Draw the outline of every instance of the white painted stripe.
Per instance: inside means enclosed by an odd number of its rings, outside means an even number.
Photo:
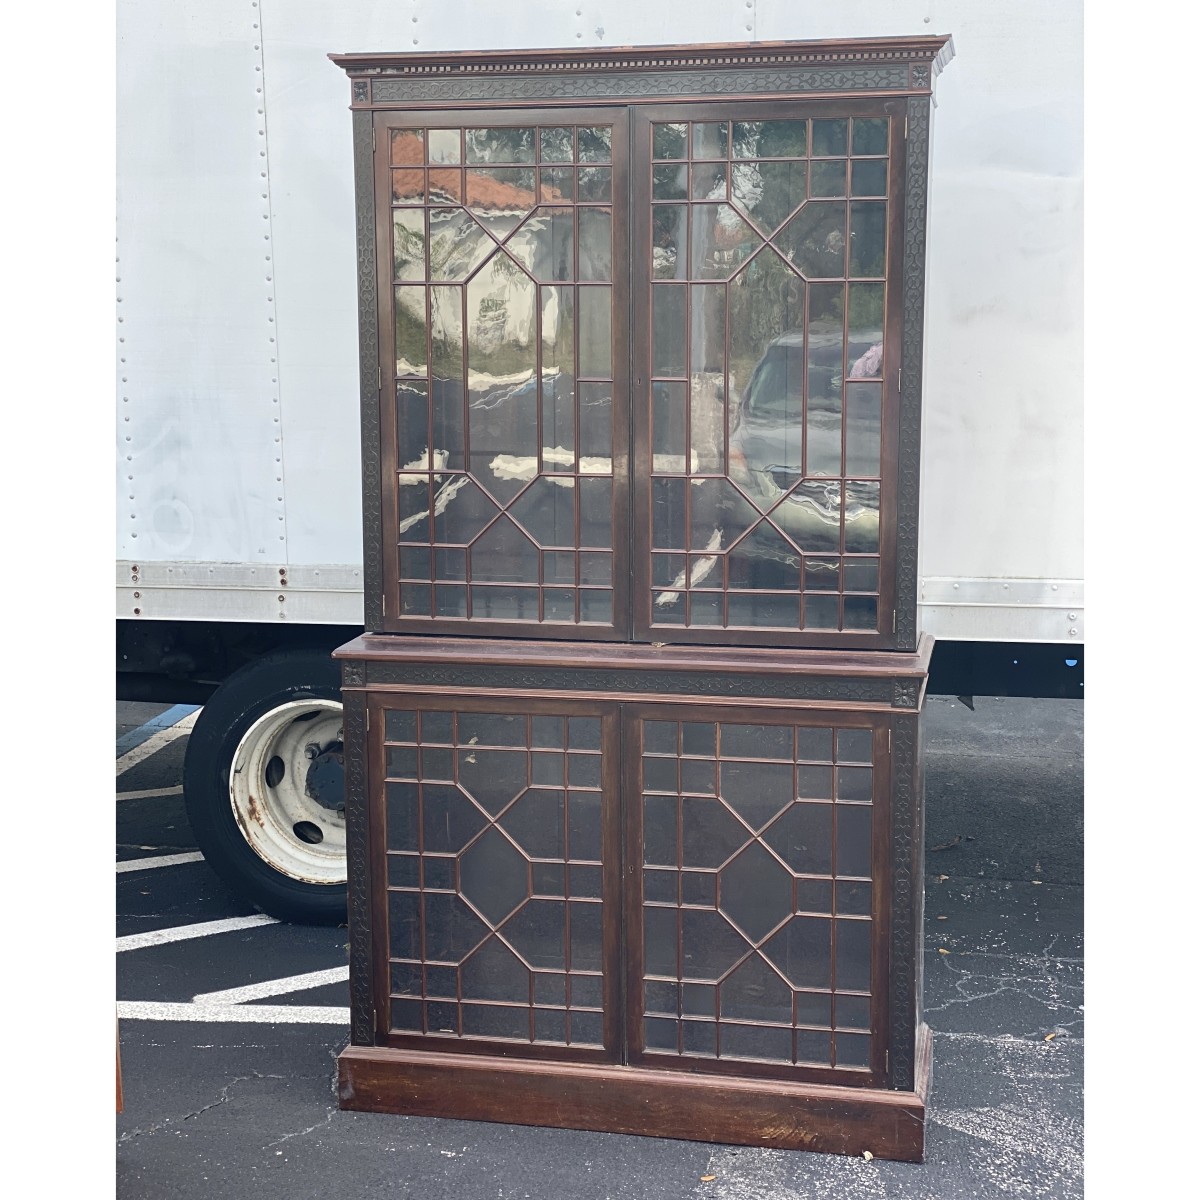
[[[277,919],[263,914],[254,914],[248,916],[224,919],[178,927],[167,928],[116,938],[116,952],[140,949],[172,942],[197,938],[269,924],[279,923]]]
[[[116,864],[116,873],[121,873],[153,869],[203,861],[203,855],[199,851],[162,856],[123,860]]]
[[[348,1007],[316,1006],[211,1004],[132,1001],[117,1001],[117,1017],[122,1020],[148,1020],[194,1022],[327,1024],[350,1026],[350,1012]]]
[[[216,1003],[239,1004],[252,1000],[281,995],[349,980],[349,965],[342,966],[208,993],[197,994],[193,999],[195,1003]]]
[[[148,739],[127,752],[116,760],[116,775],[119,776],[161,749],[185,733],[190,732],[201,710],[197,709],[183,717],[175,724],[154,734]]]
[[[173,787],[155,788],[118,792],[116,796],[116,801],[131,800],[176,795],[180,795],[184,792],[181,784]]]

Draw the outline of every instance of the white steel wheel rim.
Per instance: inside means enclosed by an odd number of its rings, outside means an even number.
[[[273,869],[300,882],[325,885],[345,884],[347,876],[344,808],[338,811],[323,806],[308,790],[309,770],[317,753],[342,738],[342,705],[336,700],[308,699],[288,702],[260,716],[244,734],[234,755],[229,784],[230,799],[236,821],[250,847]]]

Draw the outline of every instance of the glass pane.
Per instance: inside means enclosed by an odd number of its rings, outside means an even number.
[[[778,237],[778,244],[789,260],[808,278],[840,277],[844,274],[845,260],[845,230],[846,202],[826,201],[809,201],[785,227]]]
[[[886,118],[855,118],[853,122],[853,155],[864,155],[887,154],[888,122]]]
[[[539,172],[540,188],[538,198],[544,203],[571,202],[575,196],[575,171],[569,168],[544,168]]]
[[[579,367],[580,375],[586,377],[610,377],[612,360],[611,303],[611,288],[594,287],[578,287],[578,317]]]
[[[813,156],[831,156],[846,155],[847,149],[848,120],[843,118],[828,120],[813,120],[812,150]]]
[[[869,877],[871,873],[871,829],[873,814],[871,807],[866,805],[859,807],[838,805],[837,814],[837,874]],[[839,776],[848,771],[870,774],[870,768],[839,768]]]
[[[538,209],[509,240],[507,247],[517,261],[536,279],[548,281],[566,280],[573,277],[574,239],[572,212],[569,208],[547,208]]]
[[[692,157],[696,159],[711,159],[727,157],[728,134],[728,122],[718,123],[695,123],[692,127]]]
[[[726,204],[712,205],[693,205],[691,242],[692,276],[698,279],[724,279],[734,272],[762,243],[762,239],[732,207]]]
[[[879,378],[883,370],[883,327],[884,285],[880,283],[851,283],[849,287],[849,310],[847,358],[849,365],[848,378],[853,379]]]
[[[425,172],[420,169],[392,170],[392,195],[393,203],[404,204],[421,203],[425,198]]]
[[[611,385],[606,383],[584,383],[579,384],[579,450],[581,457],[581,469],[588,474],[611,474],[612,468],[613,410]]]
[[[675,166],[654,167],[652,174],[652,195],[655,200],[686,200],[688,196],[688,169],[686,163]]]
[[[533,168],[495,167],[484,169],[467,169],[466,174],[466,204],[482,225],[501,240],[527,216],[536,203]]]
[[[603,208],[579,208],[578,212],[579,232],[579,276],[580,280],[609,281],[612,277],[612,219],[610,210]]]
[[[545,469],[557,471],[574,469],[575,411],[573,382],[574,364],[574,288],[541,288],[542,375],[541,380],[542,399],[543,455]]]
[[[855,161],[852,167],[851,195],[856,196],[886,196],[887,174],[887,162],[883,160]]]
[[[397,383],[396,388],[396,403],[398,460],[401,471],[410,471],[426,470],[439,461],[440,456],[435,454],[431,463],[429,454],[430,438],[428,411],[428,386],[426,380]]]
[[[886,222],[886,204],[879,202],[856,202],[851,205],[851,228],[850,275],[855,277],[870,276],[883,276],[885,268]]]
[[[575,543],[575,488],[564,485],[573,481],[544,476],[535,479],[508,510],[527,534],[543,547],[572,547]],[[476,578],[483,578],[476,566]],[[573,563],[570,582],[574,582]]]
[[[434,164],[457,164],[461,162],[461,131],[457,129],[445,129],[441,130],[431,129],[428,134],[429,163]]]
[[[880,448],[882,383],[849,383],[846,392],[846,473],[857,475],[877,475],[880,470]]]
[[[573,129],[569,127],[552,127],[540,129],[541,160],[548,162],[571,162],[574,157],[574,146]]]
[[[583,127],[578,130],[579,162],[610,162],[612,157],[611,152],[611,127]]]
[[[534,129],[522,127],[511,128],[467,129],[465,133],[467,163],[530,163],[534,161]]]
[[[400,377],[411,376],[424,376],[428,369],[426,307],[426,296],[424,287],[396,287],[394,292],[395,302],[396,375]]]
[[[651,412],[653,469],[654,473],[681,474],[686,473],[685,452],[686,384],[676,383],[654,382],[651,391]]]
[[[683,205],[662,205],[653,207],[653,273],[656,278],[687,278],[687,254],[680,255],[680,247],[687,245],[687,207]]]
[[[852,481],[846,484],[846,550],[855,553],[878,553],[879,547],[880,483]]]
[[[429,191],[428,196],[430,203],[440,204],[461,203],[464,194],[463,187],[463,175],[460,169],[451,170],[430,170],[429,175]]]
[[[656,376],[683,376],[685,372],[687,288],[680,286],[655,284],[652,288],[652,373]]]
[[[815,197],[837,197],[846,195],[846,163],[843,159],[842,160],[816,161],[812,163],[810,187],[811,195]]]
[[[653,159],[679,159],[687,157],[687,126],[683,124],[654,124],[653,128]]]
[[[727,174],[725,162],[693,166],[691,174],[691,195],[694,200],[724,200],[728,198]]]
[[[461,280],[474,271],[495,248],[495,243],[471,217],[461,209],[432,208],[429,212],[430,244],[430,278],[437,280]]]
[[[610,203],[612,199],[612,178],[611,167],[588,167],[579,169],[578,178],[578,197],[580,202],[595,201]]]
[[[734,164],[732,179],[732,198],[767,234],[774,233],[805,199],[807,194],[807,164],[802,161],[784,161],[780,162],[739,162]]]
[[[807,145],[807,122],[803,120],[779,120],[781,121],[733,122],[733,157],[738,158],[752,158],[768,157],[781,158],[804,157]]]
[[[844,566],[845,589],[849,592],[857,591],[866,592],[873,592],[878,590],[879,584],[879,568],[877,559],[847,559]]]
[[[424,130],[394,129],[390,133],[390,160],[393,165],[419,165],[425,163]]]

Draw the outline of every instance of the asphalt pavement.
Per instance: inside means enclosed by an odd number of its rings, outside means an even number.
[[[683,1197],[705,1200],[939,1200],[1041,1197],[1070,1200],[1083,1196],[1083,798],[1082,701],[977,698],[974,711],[947,696],[928,701],[926,752],[927,858],[926,1016],[934,1032],[933,1080],[924,1165],[603,1134],[339,1111],[334,1088],[336,1056],[348,1041],[347,930],[286,925],[262,917],[226,888],[196,853],[180,794],[188,710],[126,702],[117,706],[117,973],[125,1109],[117,1119],[117,1196],[122,1200],[369,1198],[432,1200],[634,1200]]]

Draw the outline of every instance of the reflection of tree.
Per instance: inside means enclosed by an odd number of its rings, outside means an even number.
[[[802,329],[804,282],[775,254],[767,247],[755,257],[750,264],[731,281],[729,290],[730,364],[730,386],[732,395],[739,395],[745,388],[756,364],[770,343],[787,331]]]

